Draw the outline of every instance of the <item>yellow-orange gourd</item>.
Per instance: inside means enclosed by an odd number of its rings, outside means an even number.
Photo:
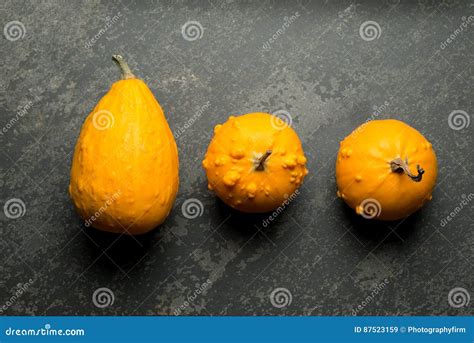
[[[431,143],[421,134],[417,130],[398,120],[373,120],[362,125],[355,130],[341,142],[336,164],[336,178],[338,190],[337,194],[352,208],[359,214],[368,219],[396,220],[406,217],[421,208],[425,202],[431,199],[437,176],[437,163],[436,156]]]
[[[215,126],[214,135],[208,149],[203,164],[208,180],[208,188],[213,191],[222,200],[231,207],[244,212],[265,212],[273,210],[282,205],[285,200],[295,192],[308,172],[306,168],[306,159],[299,139],[294,130],[278,117],[265,113],[251,113],[237,117],[231,116],[225,124]]]
[[[86,222],[86,226],[92,226],[102,230],[118,233],[141,234],[151,230],[163,222],[169,213],[175,200],[178,188],[178,156],[176,144],[161,107],[145,83],[134,76],[121,56],[114,55],[114,59],[122,69],[123,79],[114,83],[109,91],[99,102],[90,115],[86,118],[76,145],[72,165],[69,192],[77,211]]]

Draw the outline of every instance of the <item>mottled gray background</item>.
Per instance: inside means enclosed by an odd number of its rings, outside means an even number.
[[[13,198],[23,200],[27,212],[13,220],[0,211],[0,305],[7,304],[6,315],[168,315],[183,303],[185,315],[348,315],[383,282],[384,288],[360,311],[360,315],[473,315],[472,302],[458,309],[449,305],[448,293],[457,286],[474,296],[473,267],[474,237],[471,201],[444,228],[440,221],[473,192],[472,126],[465,122],[459,130],[451,128],[447,118],[454,111],[469,121],[472,113],[473,53],[472,19],[463,31],[453,33],[474,14],[471,1],[383,1],[361,2],[214,1],[162,2],[148,1],[29,2],[13,0],[0,3],[0,26],[19,20],[25,29],[23,38],[9,41],[3,33],[0,48],[1,206]],[[71,156],[82,122],[120,74],[110,58],[116,52],[124,55],[137,75],[145,79],[163,107],[173,131],[180,130],[194,116],[198,118],[177,140],[180,156],[180,188],[175,207],[164,225],[147,235],[136,239],[105,234],[85,228],[73,209],[67,193]],[[299,195],[271,227],[262,228],[264,216],[243,215],[230,210],[207,191],[207,182],[201,164],[213,127],[234,113],[289,111],[303,143],[310,171]],[[422,211],[398,223],[378,223],[361,220],[336,197],[334,163],[340,140],[368,118],[399,118],[421,131],[433,144],[439,160],[439,180],[431,201]],[[102,286],[112,290],[115,302],[106,308],[97,308],[92,301],[93,292]],[[180,206],[191,197],[203,203],[203,214],[195,219],[185,219]],[[286,288],[293,299],[284,308],[273,307],[269,296],[275,288]],[[380,25],[379,38],[366,42],[358,32],[365,21],[375,21]],[[203,36],[193,41],[185,40],[180,29],[189,21],[200,22]],[[12,296],[31,279],[28,290],[11,301]],[[194,291],[209,279],[205,292],[194,297]],[[195,114],[209,101],[201,116]],[[383,105],[380,116],[372,113]],[[442,46],[451,34],[454,40]],[[24,116],[17,112],[26,105]]]

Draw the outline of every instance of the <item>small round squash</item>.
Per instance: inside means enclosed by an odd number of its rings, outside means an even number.
[[[337,195],[341,198],[360,215],[367,219],[396,220],[406,217],[421,208],[425,202],[431,199],[437,176],[437,163],[436,156],[431,143],[421,134],[417,130],[398,120],[373,120],[362,125],[355,130],[341,142],[336,163],[336,178],[338,190]]]
[[[286,199],[298,189],[308,172],[306,168],[306,159],[299,139],[295,131],[279,118],[267,113],[251,113],[237,117],[231,116],[225,124],[215,126],[214,134],[202,164],[206,172],[208,180],[208,188],[213,191],[220,199],[233,208],[245,212],[258,213],[271,211],[281,206]]]

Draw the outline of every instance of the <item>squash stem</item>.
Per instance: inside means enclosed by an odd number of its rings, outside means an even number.
[[[405,172],[412,180],[416,182],[420,182],[425,171],[418,164],[417,167],[416,165],[418,174],[416,175],[412,174],[408,166],[408,160],[403,161],[401,158],[396,158],[390,162],[390,164],[392,172]]]
[[[271,154],[272,152],[271,150],[267,150],[256,162],[257,164],[255,168],[256,171],[263,171],[264,169],[265,162]]]
[[[122,78],[125,80],[127,79],[131,79],[135,78],[135,76],[131,71],[131,70],[126,62],[121,55],[113,55],[112,58],[118,65],[120,69],[122,74]]]

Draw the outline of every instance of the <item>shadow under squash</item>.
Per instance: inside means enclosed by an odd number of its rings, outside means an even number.
[[[384,242],[386,243],[395,242],[401,242],[400,237],[404,241],[410,239],[420,225],[420,220],[423,215],[423,210],[420,210],[402,219],[394,221],[384,221],[371,219],[367,219],[355,213],[355,211],[344,203],[342,203],[341,206],[343,215],[353,228],[355,233],[362,242],[373,241],[387,237]]]
[[[91,227],[87,227],[82,224],[82,234],[87,244],[93,259],[98,258],[98,263],[103,264],[105,268],[109,267],[116,271],[117,265],[126,270],[132,267],[146,255],[149,250],[159,238],[158,229],[156,228],[145,234],[137,236],[131,236],[127,234],[118,234],[102,231]]]
[[[233,236],[235,235],[241,238],[248,239],[256,233],[262,232],[271,239],[273,235],[277,234],[278,225],[285,213],[280,213],[280,215],[276,215],[273,220],[268,220],[275,212],[255,213],[247,213],[239,211],[227,205],[217,197],[215,197],[216,205],[215,215],[221,223],[228,218],[227,220],[221,229],[224,230]]]

